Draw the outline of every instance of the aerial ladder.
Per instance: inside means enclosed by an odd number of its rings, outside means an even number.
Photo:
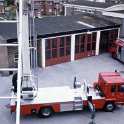
[[[34,18],[33,14],[34,8],[33,0],[20,0],[16,2],[17,6],[17,15],[18,23],[17,28],[18,26],[18,33],[17,31],[18,37],[18,41],[19,47],[18,54],[19,52],[18,65],[18,72],[13,77],[12,83],[13,83],[13,90],[17,97],[16,116],[16,124],[19,124],[20,120],[20,100],[23,96],[24,99],[32,99],[36,96],[37,90],[38,87],[36,87],[37,79],[37,75],[34,74],[34,72],[37,66],[36,65],[37,62],[33,62],[37,60],[36,55],[37,54],[36,51],[37,50],[36,45],[36,41],[34,25]],[[33,40],[32,37],[32,33],[33,35]]]
[[[22,0],[22,6],[22,10],[19,9],[18,14],[17,14],[19,18],[18,35],[19,35],[18,37],[20,38],[20,33],[21,35],[21,40],[20,42],[22,43],[21,54],[21,58],[22,62],[21,66],[22,70],[21,84],[21,88],[23,95],[25,94],[26,96],[25,92],[28,92],[32,90],[32,91],[36,89],[36,85],[34,84],[35,78],[36,78],[34,74],[34,70],[36,69],[36,62],[33,61],[37,59],[33,57],[36,57],[36,44],[34,42],[36,41],[34,37],[35,37],[34,35],[32,40],[32,34],[34,34],[34,21],[32,9],[32,0]],[[17,90],[17,75],[19,74],[15,74],[13,77],[13,86],[15,93]],[[19,7],[20,7],[21,6],[19,3]],[[18,6],[18,3],[17,4]]]
[[[0,47],[10,47],[8,46],[14,47],[18,47],[18,64],[17,68],[12,68],[4,67],[6,68],[1,68],[0,71],[9,72],[9,71],[18,72],[13,74],[12,85],[13,85],[12,90],[14,94],[16,94],[14,98],[11,94],[11,96],[1,96],[0,99],[16,99],[16,124],[20,124],[20,101],[21,97],[24,97],[26,99],[33,99],[33,97],[35,97],[37,92],[36,91],[38,87],[37,87],[35,83],[37,83],[36,64],[37,64],[36,60],[37,60],[36,56],[37,52],[37,46],[35,34],[34,23],[34,18],[33,14],[34,8],[33,0],[16,0],[16,4],[17,8],[16,12],[17,14],[17,20],[15,21],[9,20],[1,22],[4,23],[17,23],[17,41],[19,41],[15,44],[16,43],[4,43],[0,44]],[[32,38],[33,35],[33,40]],[[35,59],[35,63],[34,61]]]

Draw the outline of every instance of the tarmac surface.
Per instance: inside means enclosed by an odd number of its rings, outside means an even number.
[[[103,54],[101,55],[87,58],[78,60],[76,61],[56,65],[47,67],[48,68],[44,69],[39,68],[38,71],[38,82],[39,82],[38,86],[41,87],[46,87],[51,86],[49,87],[58,86],[62,86],[67,85],[71,87],[73,86],[73,82],[75,75],[77,78],[77,80],[82,82],[85,78],[86,79],[88,83],[92,84],[93,82],[97,80],[99,72],[114,71],[115,69],[119,71],[124,71],[124,65],[117,61],[111,58],[112,57],[108,54]],[[91,113],[87,111],[82,111],[78,112],[69,112],[57,113],[52,116],[53,117],[42,119],[44,118],[38,118],[37,116],[33,116],[21,117],[21,124],[89,124],[91,115]],[[96,124],[124,124],[124,108],[123,106],[119,106],[114,112],[111,112],[97,111],[95,120]],[[9,104],[9,100],[0,100],[0,124],[15,124],[15,113],[11,114],[9,110],[6,106]],[[11,76],[7,77],[0,77],[1,90],[0,91],[0,96],[8,96],[10,95],[11,81]]]

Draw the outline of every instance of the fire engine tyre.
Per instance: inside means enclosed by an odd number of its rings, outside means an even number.
[[[38,116],[41,118],[46,118],[51,116],[53,112],[52,108],[51,107],[47,107],[45,108],[41,108],[39,111]]]
[[[115,108],[115,104],[111,102],[107,102],[109,103],[106,103],[104,108],[106,112],[112,112]]]

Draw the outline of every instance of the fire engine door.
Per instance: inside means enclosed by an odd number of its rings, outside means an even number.
[[[123,85],[119,85],[118,87],[117,98],[119,102],[124,102],[124,83]]]

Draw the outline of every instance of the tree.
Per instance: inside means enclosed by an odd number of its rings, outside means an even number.
[[[5,0],[5,2],[7,6],[12,5],[14,4],[14,0]]]

